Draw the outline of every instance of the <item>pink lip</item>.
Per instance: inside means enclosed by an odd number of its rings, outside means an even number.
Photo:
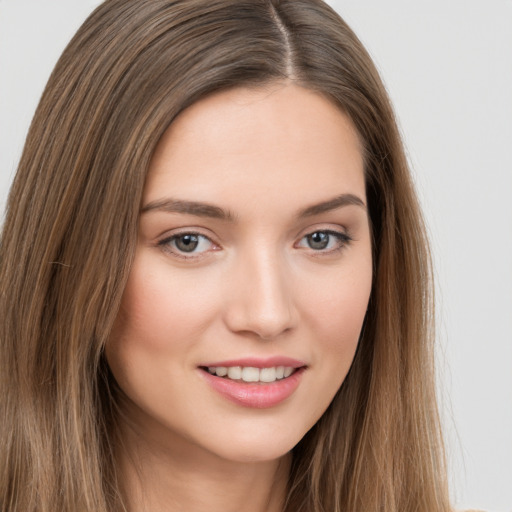
[[[248,383],[241,381],[236,381],[210,374],[207,370],[200,369],[200,374],[214,390],[235,404],[247,407],[256,408],[269,408],[278,405],[291,395],[297,388],[306,369],[305,367],[300,367],[293,374],[286,378],[269,383]],[[228,366],[244,366],[263,367],[248,364],[229,364]],[[268,366],[292,366],[280,364]],[[216,366],[225,366],[219,364]]]
[[[282,356],[275,356],[268,358],[261,358],[249,357],[240,359],[210,362],[200,365],[204,367],[232,367],[236,366],[245,367],[264,368],[282,366],[296,368],[300,368],[306,366],[306,363],[296,359]]]

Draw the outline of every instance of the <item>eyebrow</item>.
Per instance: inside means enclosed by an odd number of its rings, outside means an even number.
[[[207,217],[232,222],[236,221],[236,216],[231,212],[214,205],[202,202],[166,198],[150,202],[141,209],[141,214],[152,211],[161,211],[169,213],[179,213],[202,217]],[[354,194],[342,194],[323,202],[309,206],[299,211],[298,218],[306,218],[324,213],[347,206],[352,205],[361,207],[366,211],[366,206],[363,200]]]
[[[299,212],[299,218],[304,218],[317,215],[350,205],[362,207],[366,212],[366,206],[363,200],[354,194],[342,194],[333,198],[323,202],[307,207]]]
[[[206,217],[234,222],[235,217],[232,213],[217,206],[206,203],[193,201],[179,200],[168,198],[150,202],[141,209],[141,214],[151,211],[161,211],[169,213],[179,213],[192,215],[200,217]]]

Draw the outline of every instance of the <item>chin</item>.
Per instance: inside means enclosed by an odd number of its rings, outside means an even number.
[[[245,445],[241,446],[237,444],[231,446],[219,453],[217,449],[217,455],[226,460],[239,463],[260,463],[279,460],[289,454],[295,445],[294,443],[288,443],[285,445],[277,445],[267,446],[255,445],[249,446]]]
[[[220,439],[213,450],[220,458],[235,462],[254,463],[271,461],[280,459],[290,453],[293,448],[298,444],[306,432],[290,426],[289,428],[284,427],[276,428],[270,431],[262,428],[259,432],[254,432],[253,429],[245,431],[243,435],[229,435],[227,439],[221,440]]]

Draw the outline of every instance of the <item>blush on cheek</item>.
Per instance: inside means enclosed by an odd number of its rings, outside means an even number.
[[[370,290],[369,283],[368,285],[347,289],[342,293],[333,293],[317,303],[318,307],[314,313],[318,331],[324,333],[323,343],[332,355],[352,358],[356,350],[368,305]]]
[[[112,341],[123,350],[143,351],[156,357],[172,357],[172,354],[192,347],[210,321],[212,308],[207,294],[201,294],[187,286],[187,280],[168,271],[169,266],[159,262],[159,258],[146,258],[142,256],[136,261],[124,292],[120,311],[116,320],[111,337]],[[161,271],[157,277],[154,270],[160,266]],[[149,267],[152,271],[147,271]]]

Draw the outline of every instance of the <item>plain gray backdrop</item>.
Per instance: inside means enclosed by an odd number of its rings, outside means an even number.
[[[401,0],[330,0],[330,4],[345,18],[368,48],[378,66],[395,106],[430,232],[436,268],[440,390],[450,466],[453,500],[458,508],[479,508],[496,512],[512,512],[512,0],[433,0],[424,3]],[[80,24],[99,2],[92,0],[0,0],[0,209],[4,209],[7,193],[20,155],[28,126],[46,81],[60,53]]]

